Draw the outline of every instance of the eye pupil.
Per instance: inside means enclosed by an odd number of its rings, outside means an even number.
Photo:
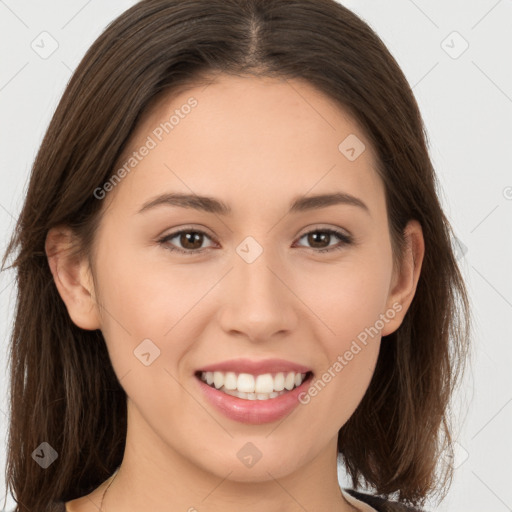
[[[314,232],[313,232],[308,235],[308,243],[312,244],[313,248],[315,245],[319,240],[317,239],[324,239],[319,241],[321,242],[319,243],[325,242],[327,237],[327,243],[329,240],[331,235],[329,233],[318,231]]]
[[[202,243],[202,234],[195,232],[189,232],[191,231],[182,233],[180,238],[180,242],[184,248],[189,249],[196,249],[201,247]],[[199,239],[200,245],[194,244],[194,240],[196,243]]]

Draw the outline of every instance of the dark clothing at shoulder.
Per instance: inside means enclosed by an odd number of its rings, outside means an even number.
[[[414,507],[387,500],[383,498],[356,491],[352,489],[344,489],[347,493],[359,500],[369,505],[374,508],[378,512],[423,512],[422,510]]]

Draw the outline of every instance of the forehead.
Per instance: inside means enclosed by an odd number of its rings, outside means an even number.
[[[336,102],[303,80],[217,75],[210,83],[187,87],[160,97],[144,115],[135,130],[126,151],[118,163],[118,168],[127,163],[131,155],[146,146],[151,148],[136,163],[114,192],[133,202],[158,192],[177,191],[221,197],[231,204],[228,197],[234,189],[243,194],[258,197],[260,201],[275,204],[283,194],[290,197],[304,194],[326,192],[331,188],[366,196],[370,202],[379,198],[368,197],[382,192],[382,185],[376,173],[373,149],[357,122]]]

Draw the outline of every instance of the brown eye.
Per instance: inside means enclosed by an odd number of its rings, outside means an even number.
[[[346,245],[352,243],[352,238],[338,231],[330,229],[316,229],[318,230],[311,231],[303,235],[300,239],[307,237],[307,242],[311,244],[311,248],[316,249],[316,252],[329,252],[335,250],[341,249]],[[333,237],[337,238],[342,241],[336,245],[329,245]]]
[[[159,240],[160,243],[170,250],[180,252],[186,254],[191,254],[201,252],[206,248],[202,247],[206,236],[209,240],[210,238],[204,231],[188,229],[172,233]],[[174,238],[177,241],[170,243]]]

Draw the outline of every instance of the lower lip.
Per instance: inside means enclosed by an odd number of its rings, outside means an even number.
[[[291,413],[300,403],[298,397],[301,392],[306,391],[312,379],[312,373],[308,378],[299,386],[275,398],[264,400],[253,400],[243,399],[229,395],[212,387],[204,382],[196,376],[195,377],[199,384],[201,390],[209,402],[218,410],[230,419],[243,423],[250,424],[261,424],[273,422],[281,419]]]

